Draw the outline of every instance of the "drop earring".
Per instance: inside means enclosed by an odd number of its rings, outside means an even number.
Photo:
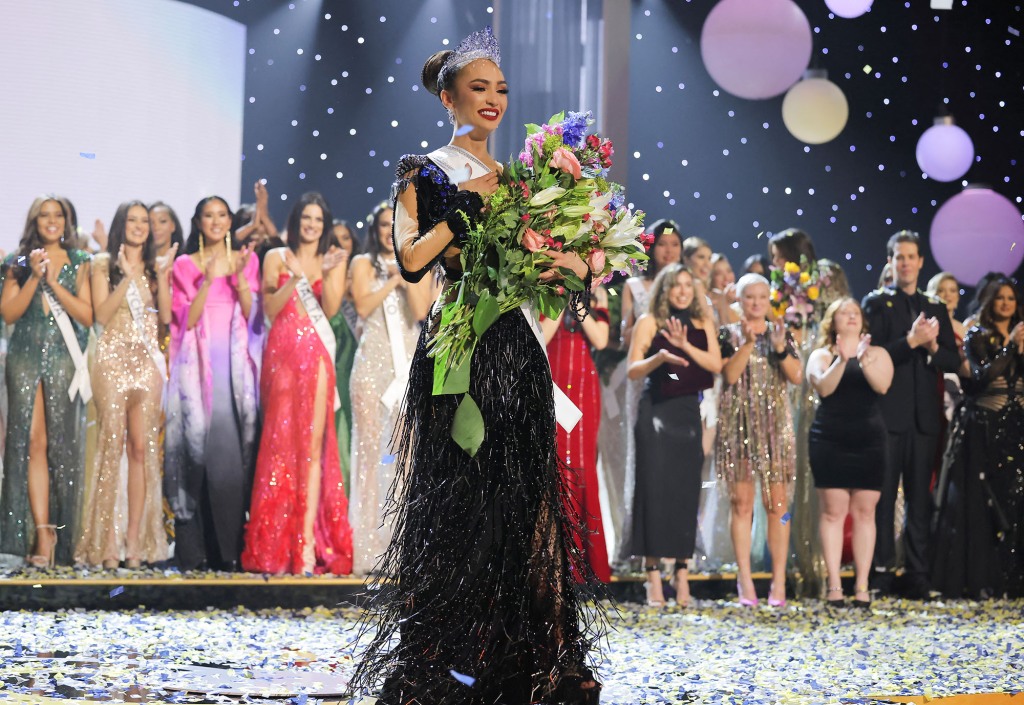
[[[454,125],[455,123],[455,115],[453,109],[449,108],[446,108],[448,115],[448,119],[450,124]]]

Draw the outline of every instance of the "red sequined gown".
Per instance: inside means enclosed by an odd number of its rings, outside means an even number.
[[[271,326],[264,354],[260,386],[264,420],[255,474],[249,524],[246,529],[242,566],[245,571],[271,573],[303,573],[303,525],[308,495],[306,470],[311,442],[318,366],[326,373],[327,404],[319,411],[324,414],[319,501],[314,526],[316,573],[349,574],[352,569],[352,534],[348,519],[348,505],[341,473],[333,414],[334,364],[307,315],[298,308],[298,295],[294,292]],[[322,281],[312,284],[315,296],[321,298]],[[278,286],[285,284],[289,275],[282,272]]]
[[[610,582],[610,569],[600,507],[597,468],[597,443],[600,420],[601,400],[599,376],[591,354],[590,344],[582,329],[582,325],[570,316],[565,316],[547,346],[553,380],[583,413],[582,418],[569,434],[561,426],[557,426],[557,445],[559,457],[568,467],[566,481],[570,491],[569,499],[574,505],[575,513],[585,520],[588,545],[581,548],[596,577],[603,582]],[[608,322],[607,309],[593,308],[591,314],[596,321]]]

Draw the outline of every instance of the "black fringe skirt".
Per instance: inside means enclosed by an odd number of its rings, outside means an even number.
[[[399,465],[391,499],[395,530],[391,544],[377,566],[374,589],[362,632],[373,635],[352,679],[353,693],[377,691],[381,705],[517,704],[558,702],[554,693],[562,676],[579,675],[605,621],[600,608],[591,603],[595,582],[575,540],[581,530],[580,518],[573,515],[557,454],[551,374],[546,356],[521,311],[506,313],[485,332],[474,353],[469,393],[480,408],[485,422],[485,438],[475,458],[471,457],[450,438],[453,417],[463,395],[432,396],[433,360],[426,355],[431,325],[425,326],[413,359],[408,389],[394,444]]]

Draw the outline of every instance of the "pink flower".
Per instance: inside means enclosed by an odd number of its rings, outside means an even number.
[[[543,236],[531,228],[526,228],[522,238],[522,244],[529,252],[537,252],[544,248],[545,244],[545,241]]]
[[[599,273],[603,271],[606,263],[606,255],[604,249],[594,249],[587,258],[587,263],[591,271]]]
[[[562,286],[558,286],[556,289],[556,293],[560,296],[565,294],[565,288]]]
[[[581,166],[575,155],[568,149],[564,147],[560,147],[553,154],[550,161],[551,166],[571,175],[578,180],[582,177]]]
[[[530,214],[528,213],[524,213],[521,217],[521,221],[526,222],[530,221]]]

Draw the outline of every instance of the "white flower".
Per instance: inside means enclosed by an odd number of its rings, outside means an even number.
[[[559,198],[566,193],[566,189],[558,186],[551,186],[533,195],[529,202],[530,205],[538,207],[548,204]]]

